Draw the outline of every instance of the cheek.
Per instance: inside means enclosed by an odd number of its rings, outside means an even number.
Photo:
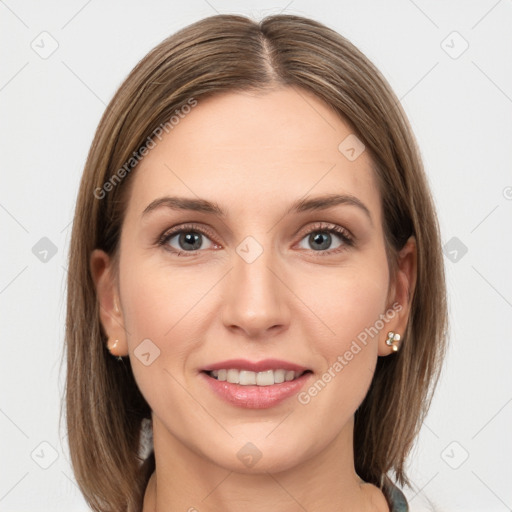
[[[170,268],[160,261],[155,264],[150,258],[134,258],[127,258],[120,263],[121,286],[121,294],[123,298],[123,309],[125,324],[131,349],[135,348],[137,344],[144,338],[154,339],[157,344],[162,343],[164,339],[173,338],[176,331],[184,324],[189,323],[196,313],[197,306],[213,284],[211,276],[205,276],[190,266],[185,269]]]
[[[360,334],[376,324],[380,316],[384,311],[386,303],[388,281],[386,276],[368,271],[355,271],[345,278],[337,291],[333,291],[331,296],[337,299],[325,302],[329,305],[329,314],[334,326],[334,330],[339,338],[344,341],[356,339]]]
[[[137,259],[132,257],[120,262],[120,289],[122,298],[124,321],[130,357],[135,378],[146,400],[152,405],[161,393],[162,386],[166,387],[172,375],[182,375],[189,355],[198,348],[198,338],[194,329],[200,327],[201,301],[212,286],[212,278],[193,271],[191,266],[189,271],[178,271],[163,267],[161,263],[156,265],[150,260]]]
[[[310,322],[311,333],[308,337],[315,341],[310,345],[322,369],[316,376],[316,385],[306,390],[302,403],[308,403],[313,399],[319,407],[340,404],[340,413],[352,414],[362,402],[372,380],[378,355],[378,340],[383,337],[381,331],[386,329],[384,321],[387,295],[389,283],[386,260],[372,266],[356,266],[339,269],[328,277],[322,274],[304,280],[301,295],[314,312],[318,312],[318,317]],[[348,418],[341,414],[337,420],[342,423]]]
[[[389,282],[386,260],[369,264],[348,266],[328,272],[319,272],[315,275],[308,276],[304,273],[298,285],[300,289],[300,296],[304,298],[304,302],[316,313],[324,325],[323,331],[325,334],[318,339],[325,342],[325,353],[329,353],[341,347],[378,322],[378,326],[382,327],[378,320],[385,311]]]

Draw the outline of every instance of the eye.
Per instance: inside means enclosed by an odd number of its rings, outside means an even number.
[[[330,224],[318,224],[310,228],[306,235],[301,241],[300,247],[322,253],[335,253],[345,249],[348,246],[353,246],[353,241],[348,231],[343,227]],[[311,247],[304,247],[304,242]]]
[[[192,225],[189,226],[185,225],[168,231],[162,235],[162,236],[157,243],[179,256],[183,256],[187,252],[193,253],[200,250],[219,247],[209,239],[209,234],[205,229]]]
[[[192,224],[179,226],[165,232],[157,241],[158,245],[162,246],[167,250],[178,256],[194,256],[198,251],[208,249],[219,249],[221,246],[211,241],[212,235],[204,228]],[[318,223],[308,229],[299,244],[299,247],[316,252],[319,255],[323,255],[337,253],[344,250],[348,247],[354,245],[354,241],[349,231],[342,227],[332,224]],[[304,247],[304,243],[310,247]]]

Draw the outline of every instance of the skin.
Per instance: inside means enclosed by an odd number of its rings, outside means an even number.
[[[119,340],[112,353],[129,357],[138,386],[152,409],[156,469],[146,489],[144,511],[266,511],[388,511],[385,497],[378,488],[361,480],[354,470],[353,437],[354,413],[367,393],[378,357],[387,357],[393,350],[384,343],[388,331],[405,332],[416,273],[416,248],[412,237],[399,254],[397,275],[389,276],[382,225],[381,199],[367,150],[351,162],[337,148],[352,131],[327,105],[306,91],[284,87],[264,94],[228,93],[203,100],[142,160],[134,175],[121,235],[118,280],[111,257],[97,249],[91,256],[91,266],[101,307],[101,321],[110,341]],[[294,396],[272,408],[255,410],[236,407],[219,399],[197,374],[205,365],[237,357],[257,361],[271,357],[300,364],[312,370],[311,383],[317,380],[366,328],[372,326],[396,301],[403,307],[306,406]],[[193,256],[178,256],[155,241],[170,228],[191,222],[210,231]],[[167,194],[215,201],[227,214],[221,219],[209,213],[158,208],[143,216],[143,211],[153,201]],[[323,210],[285,214],[294,200],[335,193],[352,195],[367,206],[371,219],[359,207],[345,203]],[[319,222],[344,227],[354,236],[353,246],[334,233],[319,252],[308,234],[326,231],[314,227]],[[263,253],[251,264],[238,255],[235,248],[249,235],[263,247]],[[133,352],[148,337],[161,353],[149,366],[143,365]],[[249,469],[236,455],[249,441],[258,448],[262,458]],[[177,234],[166,245],[186,251]]]

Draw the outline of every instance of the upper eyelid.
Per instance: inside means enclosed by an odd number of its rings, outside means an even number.
[[[331,222],[321,221],[317,221],[307,226],[307,227],[296,232],[295,236],[302,232],[308,233],[316,231],[323,231],[323,230],[327,231],[332,230],[341,231],[346,234],[348,238],[353,239],[354,237],[350,230],[344,226],[336,224]]]
[[[182,232],[188,232],[197,231],[213,239],[211,229],[207,228],[197,225],[193,223],[184,223],[186,224],[176,226],[164,231],[158,240],[166,240],[173,237]]]

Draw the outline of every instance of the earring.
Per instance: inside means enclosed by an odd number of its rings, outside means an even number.
[[[121,356],[117,356],[112,352],[117,346],[119,342],[119,341],[117,338],[112,345],[113,346],[109,346],[108,348],[111,354],[112,355],[116,357],[119,362],[120,360],[121,362],[122,358]]]
[[[395,344],[395,343],[400,341],[401,337],[400,334],[394,333],[393,331],[389,331],[387,335],[386,343],[387,345],[392,347],[393,352],[397,352],[399,348],[397,344]]]
[[[119,341],[117,338],[112,345],[108,347],[109,350],[112,354],[112,350],[116,348],[119,342]]]

